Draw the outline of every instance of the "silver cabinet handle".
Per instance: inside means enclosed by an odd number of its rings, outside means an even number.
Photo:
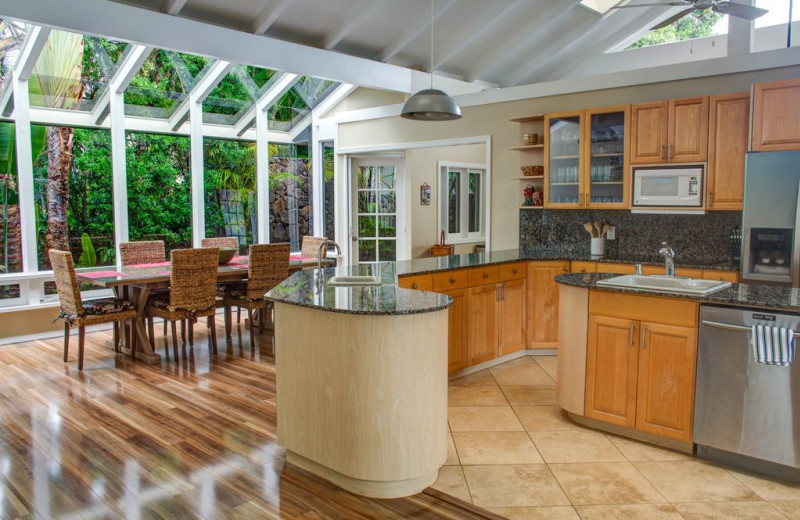
[[[505,300],[505,286],[504,284],[500,287],[502,287],[501,291],[502,296],[501,297],[502,300]]]
[[[496,301],[500,301],[500,285],[496,286]]]
[[[674,158],[674,145],[670,144],[669,147],[668,159],[671,160]]]
[[[630,326],[630,337],[629,342],[632,347],[634,344],[634,338],[635,326],[636,325],[632,324]]]
[[[660,158],[663,159],[665,158],[664,154],[665,150],[665,145],[661,144],[663,145],[660,145]]]
[[[646,327],[643,323],[642,326],[642,349],[645,349],[646,347],[646,339],[645,341],[646,333]]]
[[[589,194],[588,192],[584,194],[584,206],[587,207],[588,207],[589,203]]]

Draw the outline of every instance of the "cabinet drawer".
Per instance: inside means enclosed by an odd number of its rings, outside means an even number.
[[[635,273],[635,265],[633,264],[602,263],[597,263],[597,272],[602,273],[612,273],[627,274],[631,274]]]
[[[619,293],[612,293],[593,290],[590,294],[589,303],[589,313],[614,317],[690,327],[697,327],[698,302],[659,296],[643,296]]]
[[[488,266],[482,267],[472,268],[468,270],[469,272],[468,278],[470,287],[489,284],[493,284],[499,281],[499,266]]]
[[[519,279],[524,279],[526,276],[526,266],[525,262],[515,262],[517,263],[503,264],[499,266],[499,281],[507,281]]]
[[[734,283],[738,282],[738,271],[718,270],[704,270],[702,277],[703,279],[712,280],[717,280],[728,281]]]
[[[432,274],[432,279],[433,291],[440,292],[465,288],[468,286],[468,276],[467,269],[460,269],[456,270]]]
[[[571,273],[592,273],[597,272],[597,263],[592,262],[573,261],[571,264]]]
[[[433,287],[433,282],[432,275],[418,275],[414,276],[406,276],[398,278],[398,286],[402,288],[428,291],[432,291]]]

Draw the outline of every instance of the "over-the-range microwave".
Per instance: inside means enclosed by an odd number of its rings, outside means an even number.
[[[633,185],[632,212],[649,212],[702,213],[704,204],[703,198],[704,188],[704,165],[700,164],[674,165],[636,166],[632,168]]]

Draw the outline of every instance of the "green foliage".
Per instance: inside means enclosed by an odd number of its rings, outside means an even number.
[[[704,10],[696,10],[673,23],[673,24],[651,32],[641,39],[629,46],[627,49],[637,48],[703,37],[710,36],[713,26],[721,19],[722,15],[708,9]]]
[[[84,232],[81,237],[82,252],[79,258],[77,265],[79,267],[93,267],[97,265],[97,256],[94,247],[88,234]]]

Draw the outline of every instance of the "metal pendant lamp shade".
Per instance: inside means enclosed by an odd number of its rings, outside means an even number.
[[[462,116],[461,109],[455,100],[444,92],[433,88],[433,72],[431,71],[430,76],[431,84],[431,88],[422,90],[411,96],[405,103],[401,113],[401,117],[408,119],[420,121],[446,121],[460,119]],[[431,63],[434,64],[433,55],[433,33],[434,11],[434,0],[431,0]]]

